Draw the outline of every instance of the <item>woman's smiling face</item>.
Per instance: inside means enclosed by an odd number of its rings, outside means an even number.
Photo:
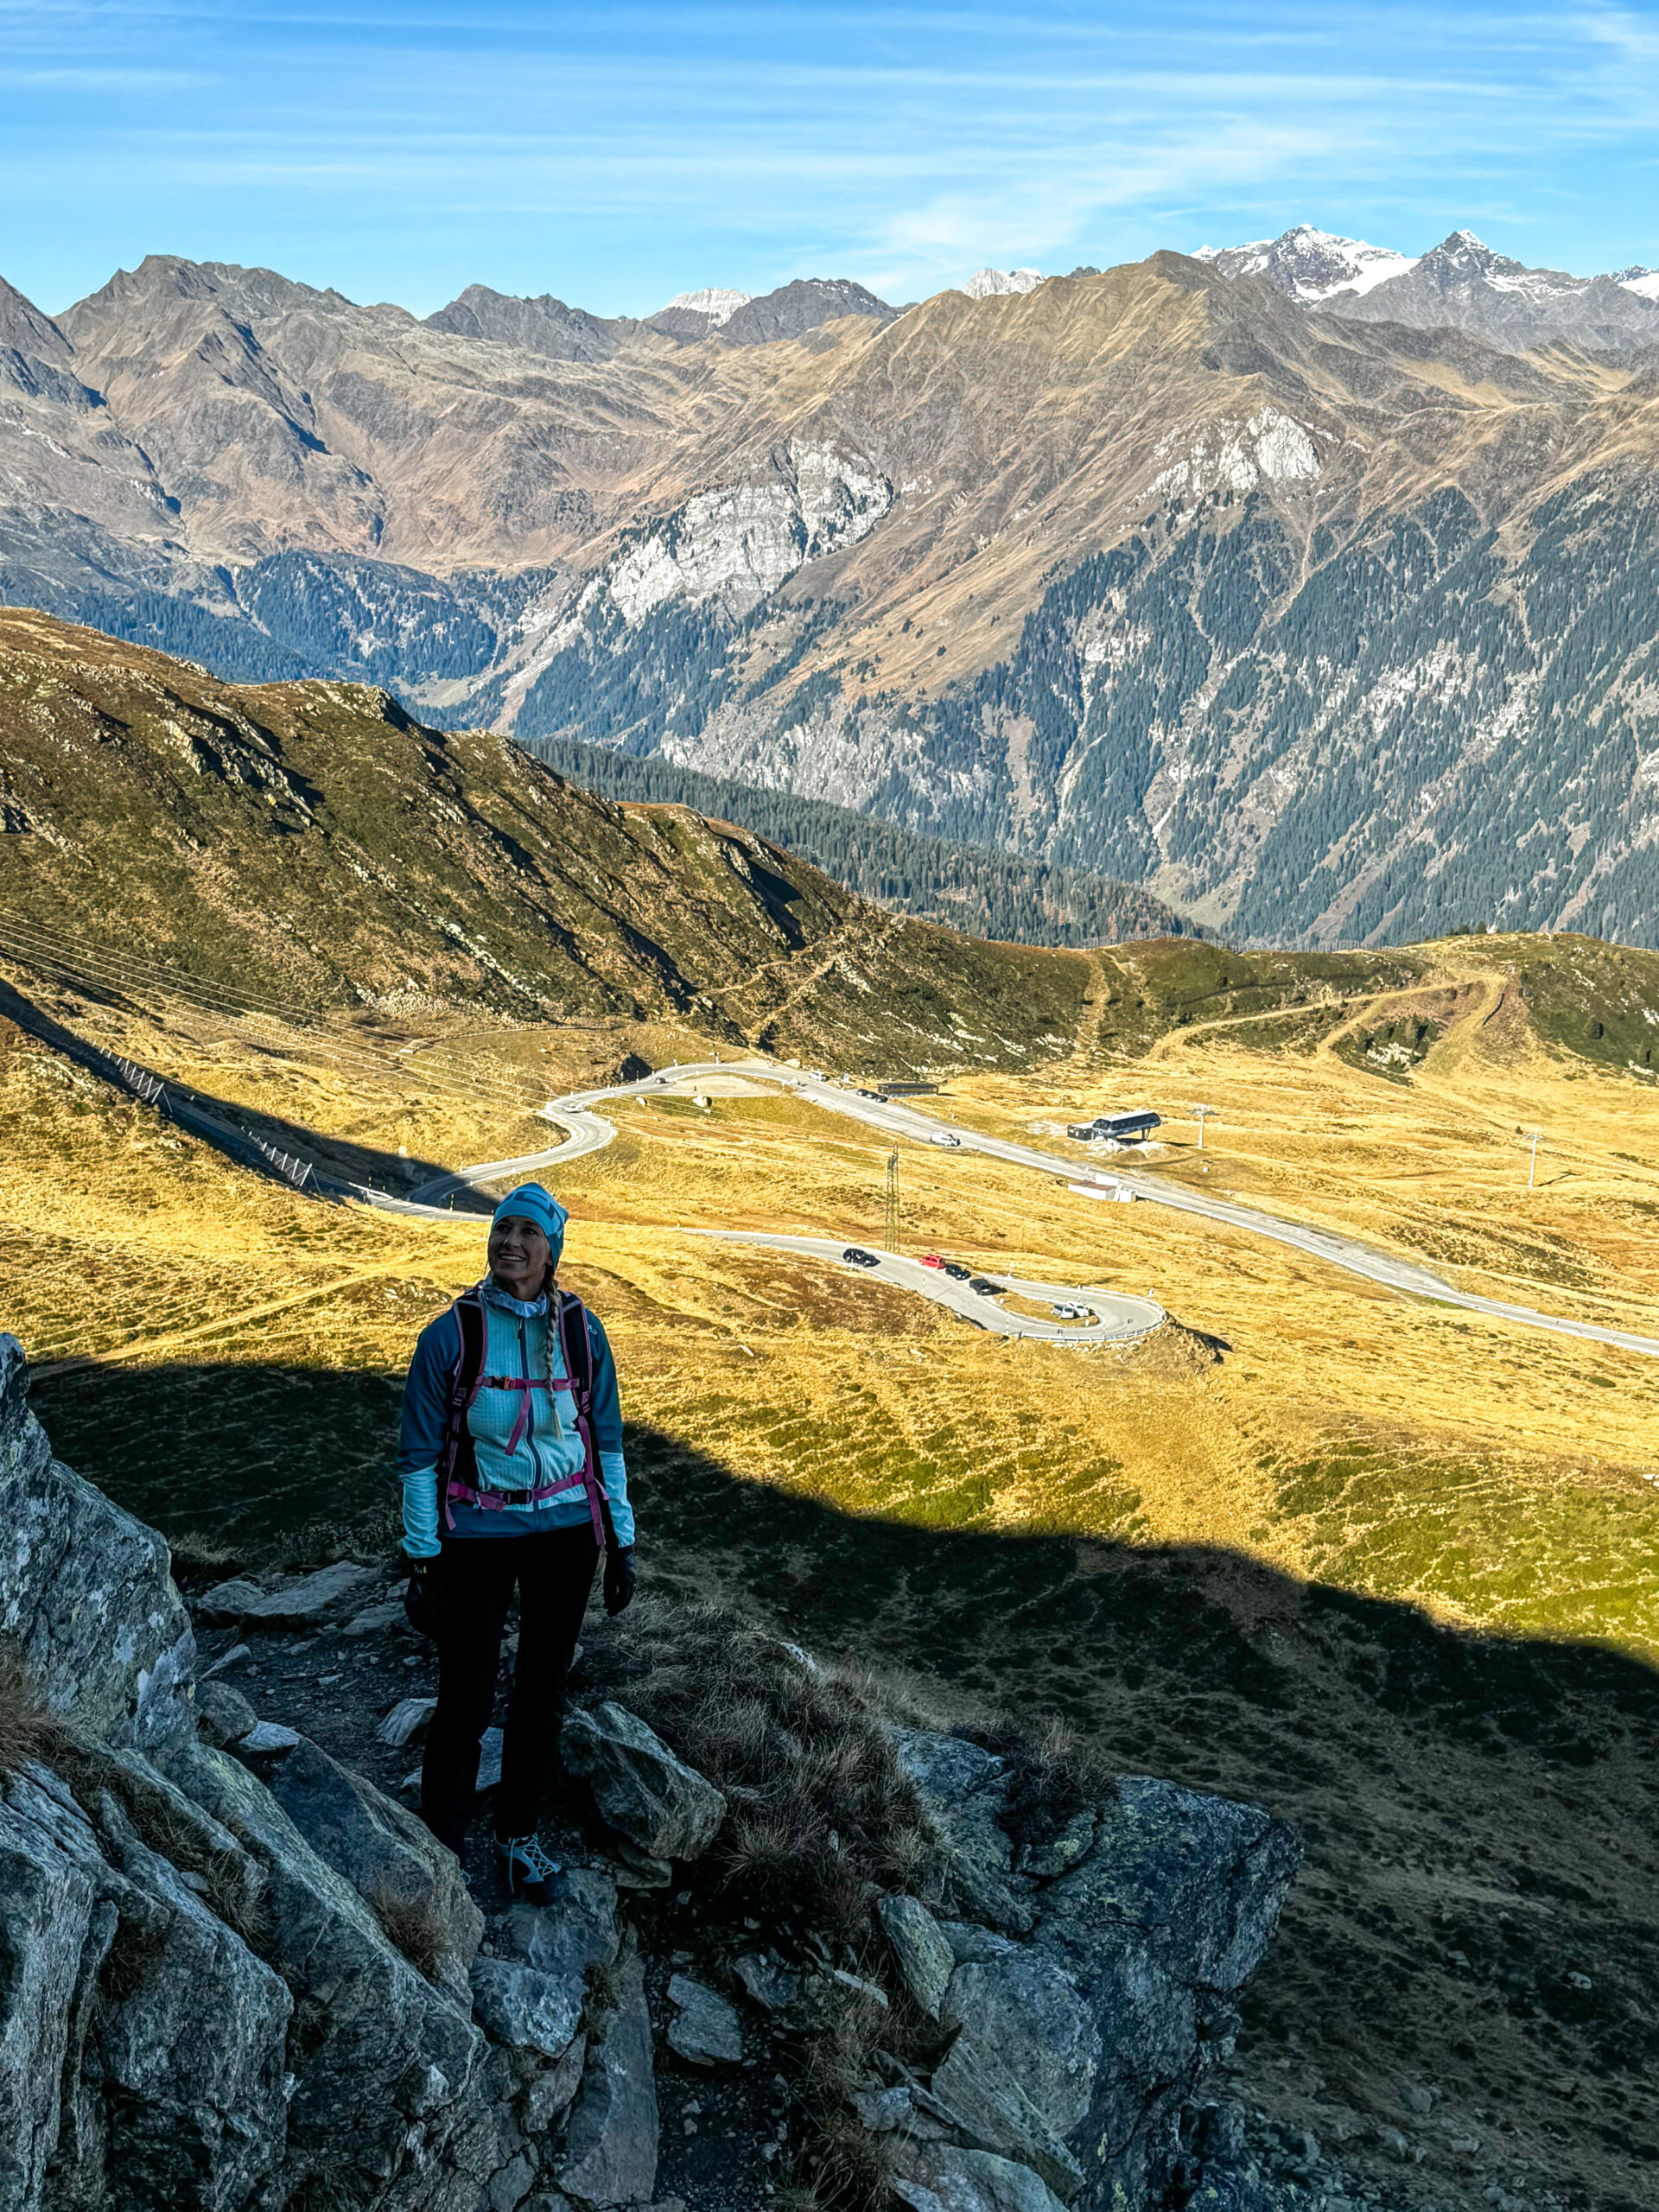
[[[493,1222],[486,1249],[490,1272],[499,1287],[524,1302],[535,1299],[544,1288],[551,1260],[551,1249],[544,1232],[527,1217],[511,1214]]]

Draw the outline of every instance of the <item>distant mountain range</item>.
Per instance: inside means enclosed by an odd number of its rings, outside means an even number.
[[[1659,935],[1659,279],[1639,269],[1589,280],[1521,267],[1461,232],[1416,258],[1300,227],[1274,240],[1063,276],[995,270],[902,310],[846,279],[802,279],[759,298],[708,289],[637,320],[473,287],[425,321],[257,270],[155,256],[54,320],[0,285],[0,596],[182,653],[233,679],[356,675],[393,689],[428,721],[589,743],[1138,884],[1202,924],[1256,942],[1388,941],[1476,923],[1577,928],[1649,944]]]

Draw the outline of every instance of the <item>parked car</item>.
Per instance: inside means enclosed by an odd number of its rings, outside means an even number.
[[[944,1270],[946,1264],[939,1255],[932,1254],[920,1255],[919,1264],[931,1269]]]
[[[1057,1318],[1067,1320],[1077,1320],[1084,1318],[1087,1309],[1071,1303],[1052,1303],[1050,1311]]]
[[[961,1141],[957,1135],[949,1132],[940,1131],[931,1134],[930,1141],[932,1144],[951,1147],[960,1147]]]
[[[969,1281],[969,1288],[981,1296],[993,1296],[1001,1294],[1006,1287],[987,1277],[976,1276]]]
[[[944,1272],[951,1279],[962,1281],[969,1281],[970,1271],[960,1264],[946,1261],[942,1262]]]
[[[843,1250],[842,1258],[846,1263],[867,1268],[873,1268],[880,1265],[878,1256],[864,1249],[855,1246],[849,1246]]]

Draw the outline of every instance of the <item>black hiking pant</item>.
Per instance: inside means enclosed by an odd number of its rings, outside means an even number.
[[[422,1816],[441,1840],[459,1852],[475,1798],[481,1736],[492,1719],[504,1625],[515,1588],[519,1600],[519,1638],[504,1732],[502,1777],[495,1803],[494,1830],[500,1839],[526,1834],[534,1830],[556,1761],[565,1682],[598,1562],[599,1550],[590,1525],[509,1538],[449,1538],[427,1571],[439,1659],[439,1699],[429,1726],[422,1778]]]

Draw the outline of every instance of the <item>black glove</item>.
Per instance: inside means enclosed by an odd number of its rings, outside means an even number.
[[[411,1571],[404,1599],[404,1611],[410,1628],[419,1635],[435,1637],[438,1634],[440,1608],[437,1601],[436,1578],[429,1570],[436,1563],[424,1559],[410,1562]]]
[[[613,1617],[624,1611],[633,1598],[636,1579],[636,1568],[633,1546],[623,1548],[610,1547],[607,1549],[603,1588],[605,1608],[607,1614]]]

